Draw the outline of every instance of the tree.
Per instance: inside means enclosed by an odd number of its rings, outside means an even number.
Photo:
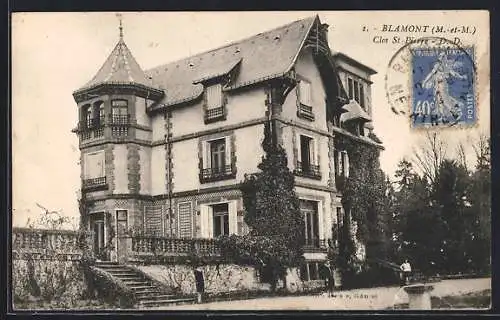
[[[447,145],[441,138],[437,132],[427,132],[424,140],[419,147],[413,149],[414,155],[413,162],[422,172],[425,178],[433,185],[438,174],[440,166],[446,157],[447,149]]]
[[[285,150],[279,145],[272,141],[272,135],[269,122],[264,126],[264,138],[262,144],[264,155],[258,167],[261,171],[255,174],[246,176],[241,188],[243,195],[243,201],[246,213],[245,221],[251,230],[250,234],[255,240],[248,243],[254,243],[253,247],[259,247],[257,251],[252,249],[257,255],[254,261],[261,261],[262,266],[270,275],[269,280],[274,291],[279,278],[285,279],[286,268],[297,266],[302,262],[304,238],[304,219],[299,207],[299,200],[294,191],[295,181],[294,175],[287,166],[287,156]]]

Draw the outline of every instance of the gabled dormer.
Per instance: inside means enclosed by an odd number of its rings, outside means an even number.
[[[240,57],[234,57],[236,58],[219,65],[214,66],[198,74],[192,84],[199,84],[203,85],[203,115],[205,124],[225,120],[227,116],[227,111],[226,106],[227,100],[224,89],[232,83],[237,74],[242,58]]]

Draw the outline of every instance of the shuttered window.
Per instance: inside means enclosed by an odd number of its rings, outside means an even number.
[[[105,162],[104,151],[94,152],[85,154],[84,159],[84,179],[93,179],[103,177],[105,176]]]
[[[154,205],[152,206],[145,206],[144,211],[145,209],[145,230],[147,235],[155,236],[159,236],[163,235],[163,205]]]
[[[300,103],[304,105],[311,106],[312,106],[311,84],[311,83],[305,80],[301,80],[299,83],[299,91]]]
[[[206,91],[207,99],[207,108],[210,109],[222,107],[222,88],[221,84],[216,84],[211,86],[207,87]]]
[[[178,203],[178,214],[179,230],[179,234],[181,238],[188,238],[192,237],[192,204],[193,203],[189,202]]]

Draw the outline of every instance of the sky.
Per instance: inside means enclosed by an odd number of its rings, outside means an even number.
[[[78,217],[77,198],[79,184],[79,153],[77,136],[70,131],[77,125],[77,107],[71,93],[81,87],[95,75],[118,41],[119,21],[115,13],[14,13],[12,19],[12,193],[13,226],[24,226],[29,217],[35,217],[42,212],[37,203],[51,210],[59,210],[67,216]],[[379,72],[372,77],[373,121],[375,132],[383,141],[386,149],[381,154],[381,168],[390,175],[394,173],[398,161],[405,157],[411,157],[413,149],[421,141],[424,131],[411,130],[407,119],[392,112],[386,96],[384,81],[389,61],[401,45],[389,43],[374,43],[374,36],[381,35],[391,38],[398,33],[381,33],[384,24],[434,24],[475,26],[477,30],[474,35],[461,35],[462,43],[475,44],[478,82],[477,86],[479,120],[474,128],[464,130],[448,129],[440,131],[451,146],[458,141],[482,134],[489,135],[490,116],[489,85],[489,19],[485,12],[379,12],[318,12],[288,11],[284,12],[133,12],[122,13],[125,42],[140,65],[144,70],[220,46],[291,22],[318,14],[322,22],[329,24],[329,42],[331,50],[343,52]],[[467,150],[473,162],[472,149],[469,145]]]

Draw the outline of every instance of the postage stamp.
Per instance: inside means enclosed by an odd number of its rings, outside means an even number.
[[[411,66],[413,71],[412,76],[413,91],[411,105],[411,122],[413,127],[449,125],[473,125],[477,119],[474,79],[474,67],[473,63],[474,47],[457,49],[441,48],[432,49],[420,48],[413,50]]]
[[[476,81],[475,50],[473,46],[462,46],[457,42],[437,37],[423,37],[407,43],[394,54],[389,63],[385,79],[386,93],[393,112],[397,114],[408,116],[410,120],[410,127],[415,129],[433,127],[467,127],[475,125],[478,119]]]

